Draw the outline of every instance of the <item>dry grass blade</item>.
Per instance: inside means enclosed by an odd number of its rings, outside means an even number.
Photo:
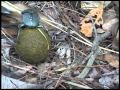
[[[15,42],[13,41],[8,37],[7,36],[4,32],[5,31],[1,31],[4,36],[12,43],[15,44]]]
[[[5,2],[2,2],[2,6],[8,9],[9,10],[16,12],[20,14],[21,14],[21,10],[22,11],[19,7],[16,7],[16,6],[12,4],[7,1],[3,1]]]
[[[66,81],[63,83],[66,83],[80,88],[87,89],[93,89],[91,88],[90,87],[81,85],[70,81]]]
[[[59,78],[56,83],[55,88],[59,85],[61,79],[64,74],[64,71]]]
[[[31,68],[25,68],[27,67],[24,68],[17,65],[16,65],[9,63],[6,62],[2,64],[5,65],[6,65],[14,67],[18,69],[19,69],[23,70],[27,72],[27,71],[33,73],[37,73],[35,71],[31,70],[29,69]]]

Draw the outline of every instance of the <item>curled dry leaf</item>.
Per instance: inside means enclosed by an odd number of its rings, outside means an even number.
[[[99,25],[103,24],[103,17],[102,19],[103,12],[103,8],[101,7],[97,7],[99,8],[92,9],[88,14],[83,20],[81,23],[81,27],[79,28],[81,28],[80,32],[82,33],[87,37],[91,37],[92,35],[93,28],[92,27],[92,23],[89,17],[90,16],[92,16],[95,20],[95,24]]]

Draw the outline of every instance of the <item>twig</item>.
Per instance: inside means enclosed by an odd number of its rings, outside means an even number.
[[[9,57],[13,60],[11,61],[13,61],[17,62],[15,61],[23,63],[26,65],[32,66],[33,67],[38,70],[38,67],[37,67],[26,62],[16,58],[12,56]]]
[[[72,58],[74,58],[72,63],[74,63],[76,59],[76,57],[75,46],[73,42],[72,44],[74,52],[73,53],[74,57]]]
[[[97,31],[95,27],[95,22],[94,22],[92,17],[90,15],[89,17],[92,22],[92,25],[94,32],[96,39],[97,37]]]
[[[93,46],[92,47],[90,55],[89,53],[90,57],[88,61],[86,66],[93,66],[91,65],[95,62],[94,61],[99,53],[100,53],[100,50],[99,45],[101,41],[102,41],[109,36],[111,32],[109,31],[107,31],[107,32],[101,35],[97,36],[95,36],[95,38],[93,42]],[[83,79],[84,78],[85,78],[88,73],[89,72],[91,68],[89,68],[85,67],[78,77],[79,78]],[[94,31],[96,30],[95,26],[93,24],[93,26],[95,30]],[[95,33],[97,33],[96,31]]]
[[[21,14],[21,10],[22,11],[19,7],[17,7],[9,2],[8,1],[4,1],[3,3],[2,1],[2,6],[9,9],[10,10],[14,11],[20,14]]]
[[[60,86],[64,88],[65,89],[67,89],[65,86],[60,83]]]
[[[78,3],[79,2],[81,1],[76,1],[75,8],[77,7]]]
[[[92,53],[89,54],[89,55],[85,57],[85,58],[82,62],[81,64],[85,64],[86,61],[91,57]]]
[[[98,67],[109,66],[109,64],[105,65],[94,65],[90,66],[80,65],[76,66],[76,68],[83,67],[94,68]]]
[[[60,81],[60,80],[64,74],[64,71],[59,78],[56,83],[55,88],[57,87]]]
[[[8,35],[10,38],[14,38],[5,30],[7,29],[3,28],[2,29],[3,36],[4,34],[8,34],[6,36]]]
[[[35,71],[25,68],[18,66],[17,65],[5,62],[6,63],[1,63],[4,65],[8,65],[19,69],[33,73],[37,73]]]
[[[87,42],[87,43],[92,45],[92,42],[91,42],[85,38],[80,35],[80,34],[75,31],[73,31],[73,33],[80,37],[82,39]]]
[[[94,38],[93,45],[91,51],[91,52],[88,56],[87,58],[89,59],[86,66],[92,66],[92,63],[93,65],[95,58],[96,60],[96,56],[100,53],[100,50],[98,46],[99,46],[100,40],[99,42],[100,38],[99,40],[100,37],[97,36],[97,34],[95,26],[93,21],[91,17],[90,18],[92,21],[94,31],[95,35],[95,40]],[[85,78],[88,73],[89,72],[91,68],[85,67],[78,77],[79,78],[83,79],[84,78]]]
[[[64,16],[70,24],[72,26],[77,29],[78,28],[71,20],[67,15],[63,13]]]
[[[11,79],[10,82],[17,88],[15,89],[19,89],[19,88]]]
[[[24,76],[18,79],[19,80],[21,80],[28,76],[32,75],[33,74],[35,73],[30,73],[28,74],[27,74]]]
[[[97,51],[95,53],[91,52],[92,54],[88,61],[86,66],[88,67],[85,67],[78,77],[79,78],[83,79],[84,78],[85,78],[88,73],[89,72],[91,68],[90,68],[92,64],[93,64],[96,57],[100,51],[98,48]]]
[[[45,3],[41,9],[40,11],[42,11],[46,5],[47,3],[46,1]]]
[[[80,53],[85,56],[86,56],[86,54],[79,50],[74,48],[69,48],[76,51]]]
[[[78,12],[74,10],[63,7],[59,7],[65,9],[66,9],[79,14],[80,15],[85,16],[87,15],[83,15],[83,14]]]
[[[87,86],[81,85],[74,82],[69,81],[65,81],[63,82],[71,85],[76,86],[80,88],[87,89],[93,89]]]
[[[2,33],[12,44],[14,44],[16,43],[9,38],[8,37],[4,32],[3,30]]]

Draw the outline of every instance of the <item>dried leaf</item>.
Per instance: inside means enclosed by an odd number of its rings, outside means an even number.
[[[102,58],[101,56],[96,58],[98,58],[98,59],[107,61],[112,67],[118,68],[119,66],[119,57],[111,54],[105,54]]]
[[[103,12],[103,8],[101,7],[93,9],[88,13],[88,14],[83,20],[81,23],[81,27],[79,28],[81,28],[80,32],[82,33],[87,37],[92,37],[92,30],[93,32],[92,23],[90,21],[89,15],[90,16],[95,17],[95,24],[99,25],[102,24],[103,24],[103,17],[102,19]]]
[[[116,56],[111,54],[106,54],[104,57],[105,60],[112,66],[118,68],[119,66],[119,57]]]
[[[119,63],[116,59],[115,61],[111,60],[113,61],[109,62],[110,65],[117,68],[119,67]]]

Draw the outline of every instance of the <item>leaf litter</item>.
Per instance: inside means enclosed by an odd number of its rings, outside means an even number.
[[[86,89],[88,88],[92,88],[97,89],[95,88],[109,89],[114,88],[119,85],[119,73],[118,69],[119,65],[119,57],[115,50],[102,49],[101,54],[96,57],[94,62],[92,66],[87,66],[87,62],[91,56],[88,55],[91,51],[91,47],[92,47],[91,43],[88,43],[89,41],[93,42],[94,37],[94,31],[90,32],[90,37],[87,35],[83,35],[80,31],[80,24],[85,18],[88,14],[90,10],[97,8],[97,6],[96,6],[92,9],[88,7],[92,2],[94,5],[94,1],[90,2],[89,3],[87,7],[88,8],[83,8],[84,4],[82,1],[82,5],[80,9],[79,1],[76,1],[73,3],[69,1],[40,1],[42,2],[36,1],[31,2],[27,1],[20,1],[16,3],[18,4],[22,4],[29,7],[29,8],[33,8],[37,9],[41,18],[41,21],[43,17],[47,18],[50,22],[46,21],[41,23],[43,26],[47,31],[52,39],[51,49],[48,57],[45,63],[39,64],[41,65],[35,66],[31,65],[21,60],[20,59],[19,55],[16,54],[14,48],[14,44],[8,44],[6,43],[11,41],[9,40],[14,40],[11,38],[7,39],[6,37],[1,39],[2,41],[2,73],[7,76],[11,76],[13,78],[30,83],[43,86],[44,87],[33,87],[36,88],[46,88],[50,89],[51,88],[58,88],[62,89],[70,88],[68,89],[77,88],[82,88]],[[110,24],[112,22],[107,22],[108,24],[103,24],[103,29],[98,31],[98,34],[103,34],[104,32],[109,31],[110,28],[106,28],[108,25],[112,25],[109,27],[114,27],[116,26]],[[84,79],[78,78],[78,77],[81,73],[85,67],[90,68],[89,72],[85,77]],[[108,44],[112,43],[113,38],[110,39],[112,40],[107,39],[102,42],[100,43],[104,43],[101,46],[107,47]],[[105,21],[107,19],[103,18],[101,14],[97,14]],[[115,12],[112,13],[110,12],[112,16],[113,14],[114,16]],[[87,44],[83,43],[80,43],[83,41],[87,43]],[[14,4],[17,2],[12,2],[10,3]],[[93,28],[91,23],[90,28]],[[102,53],[107,52],[106,55]],[[98,21],[99,16],[96,20]],[[103,30],[105,27],[106,31]],[[80,64],[82,63],[84,59],[84,63]],[[90,30],[88,27],[87,30]],[[101,1],[97,1],[98,3]],[[80,38],[80,36],[82,37],[84,38]],[[108,48],[112,49],[112,47]],[[99,22],[95,23],[98,24]],[[88,33],[85,32],[84,34]],[[85,57],[90,56],[87,58]],[[94,14],[92,11],[92,14]],[[84,23],[81,24],[84,25]],[[105,13],[104,11],[103,14]],[[8,72],[9,69],[9,74]]]

